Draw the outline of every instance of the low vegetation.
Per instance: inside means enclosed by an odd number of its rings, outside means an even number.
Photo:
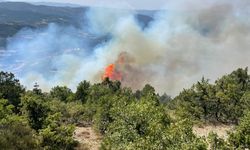
[[[3,149],[17,149],[24,150],[28,149],[67,150],[74,149],[80,144],[73,137],[76,126],[91,126],[103,136],[100,148],[104,150],[109,149],[119,150],[120,149],[138,149],[147,150],[162,149],[177,150],[181,149],[188,150],[203,150],[210,149],[215,150],[219,149],[228,150],[235,149],[242,150],[250,148],[250,77],[247,69],[240,68],[227,75],[220,78],[212,84],[205,78],[195,84],[190,89],[185,89],[173,99],[166,94],[161,95],[157,94],[154,88],[148,84],[141,90],[134,92],[129,88],[121,86],[120,81],[111,81],[107,78],[101,83],[91,84],[87,81],[80,82],[75,93],[65,86],[56,86],[47,93],[42,91],[36,83],[33,90],[26,90],[15,77],[14,74],[6,72],[0,72],[0,147]],[[203,124],[208,123],[214,124],[219,123],[236,125],[233,132],[228,133],[228,139],[222,139],[215,133],[211,132],[208,137],[198,137],[193,131],[193,124]]]

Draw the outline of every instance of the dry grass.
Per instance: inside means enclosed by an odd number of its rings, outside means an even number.
[[[92,150],[98,150],[100,146],[101,140],[101,136],[96,133],[91,127],[76,127],[76,129],[74,133],[74,139],[78,141],[80,144],[78,148],[76,149],[81,150],[87,150],[85,149]]]
[[[194,133],[198,136],[203,137],[203,136],[207,137],[210,132],[214,132],[215,133],[221,138],[226,139],[228,138],[228,134],[227,134],[228,132],[233,130],[234,126],[235,125],[216,124],[218,125],[210,124],[206,124],[204,125],[194,126],[193,129]]]

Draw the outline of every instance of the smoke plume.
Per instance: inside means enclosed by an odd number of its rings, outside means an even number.
[[[66,85],[73,89],[82,80],[89,80],[93,82],[100,82],[107,65],[114,64],[116,69],[122,76],[121,80],[124,86],[129,86],[135,89],[141,88],[147,83],[152,84],[159,93],[165,92],[174,96],[183,88],[189,87],[203,76],[212,80],[216,80],[220,76],[233,70],[239,67],[245,67],[250,65],[250,2],[246,0],[236,1],[238,2],[223,1],[219,2],[206,0],[201,3],[193,1],[179,2],[170,1],[164,10],[158,11],[153,14],[153,20],[145,28],[135,17],[136,11],[108,9],[90,9],[86,15],[88,19],[88,23],[81,28],[65,27],[53,24],[44,29],[35,30],[29,29],[23,29],[16,35],[9,39],[6,54],[0,56],[0,63],[4,70],[15,72],[20,77],[23,84],[30,88],[33,86],[34,82],[38,82],[43,89],[47,90],[55,85]],[[109,37],[92,47],[89,39],[105,36]]]

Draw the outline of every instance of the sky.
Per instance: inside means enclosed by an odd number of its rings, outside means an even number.
[[[230,3],[236,5],[234,4],[241,3],[247,3],[248,6],[250,2],[249,0],[241,0],[237,1],[231,0],[219,0],[221,1],[215,0],[44,0],[46,1],[38,0],[0,0],[1,1],[10,1],[21,2],[38,3],[42,2],[43,4],[48,2],[51,3],[56,3],[73,4],[85,6],[103,7],[112,8],[134,9],[139,10],[137,9],[154,10],[163,10],[161,9],[170,10],[177,10],[182,9],[184,8],[193,11],[191,10],[203,9],[208,7],[216,3]]]
[[[88,6],[101,6],[108,7],[123,8],[142,9],[161,9],[165,6],[163,5],[166,4],[167,0],[48,0],[44,1],[40,0],[6,0],[9,1],[13,1],[32,2],[43,2],[62,3],[68,3],[81,5]]]
[[[12,1],[31,2],[29,3],[37,2],[41,2],[60,3],[64,3],[75,4],[85,6],[90,6],[105,7],[114,8],[133,9],[144,9],[148,10],[173,9],[178,9],[185,6],[186,8],[193,9],[200,9],[196,6],[203,7],[205,7],[213,3],[218,3],[217,0],[167,0],[44,0],[46,1],[38,0],[2,0],[5,1]],[[231,0],[222,0],[219,2],[234,2]],[[246,0],[241,0],[244,1]]]

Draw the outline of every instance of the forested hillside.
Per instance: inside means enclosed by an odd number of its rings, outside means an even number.
[[[40,29],[45,27],[51,23],[57,24],[63,26],[73,26],[79,28],[86,24],[87,20],[86,17],[86,13],[89,7],[83,7],[81,6],[77,7],[55,6],[50,6],[42,5],[35,5],[23,2],[0,2],[0,48],[6,46],[7,39],[13,36],[17,33],[22,29],[28,28],[35,29]],[[134,13],[136,13],[136,17],[140,23],[141,23],[145,26],[151,21],[153,20],[152,14],[154,14],[154,11],[147,11],[139,10]],[[96,39],[96,40],[92,42],[96,42],[100,39]]]
[[[237,149],[242,150],[250,148],[250,77],[247,69],[240,68],[227,75],[220,78],[213,83],[203,77],[201,80],[188,89],[184,89],[181,93],[174,98],[172,98],[166,94],[159,95],[151,85],[147,84],[142,90],[133,91],[128,87],[123,87],[119,81],[112,81],[107,78],[100,83],[92,84],[86,80],[78,84],[76,92],[74,92],[65,86],[56,86],[47,93],[42,91],[39,87],[39,83],[34,84],[33,90],[27,90],[12,73],[4,72],[0,72],[0,145],[1,149],[17,149],[22,150],[33,149],[68,150],[77,148],[86,149],[85,145],[80,145],[73,137],[75,127],[80,126],[92,126],[99,133],[103,136],[100,149],[118,149],[167,150],[205,150],[209,148],[214,150],[221,149],[226,150]],[[229,138],[224,140],[218,137],[216,133],[210,133],[208,138],[198,136],[194,134],[192,128],[194,124],[206,124],[204,123],[225,124],[232,124],[236,126],[233,132],[228,133]]]

